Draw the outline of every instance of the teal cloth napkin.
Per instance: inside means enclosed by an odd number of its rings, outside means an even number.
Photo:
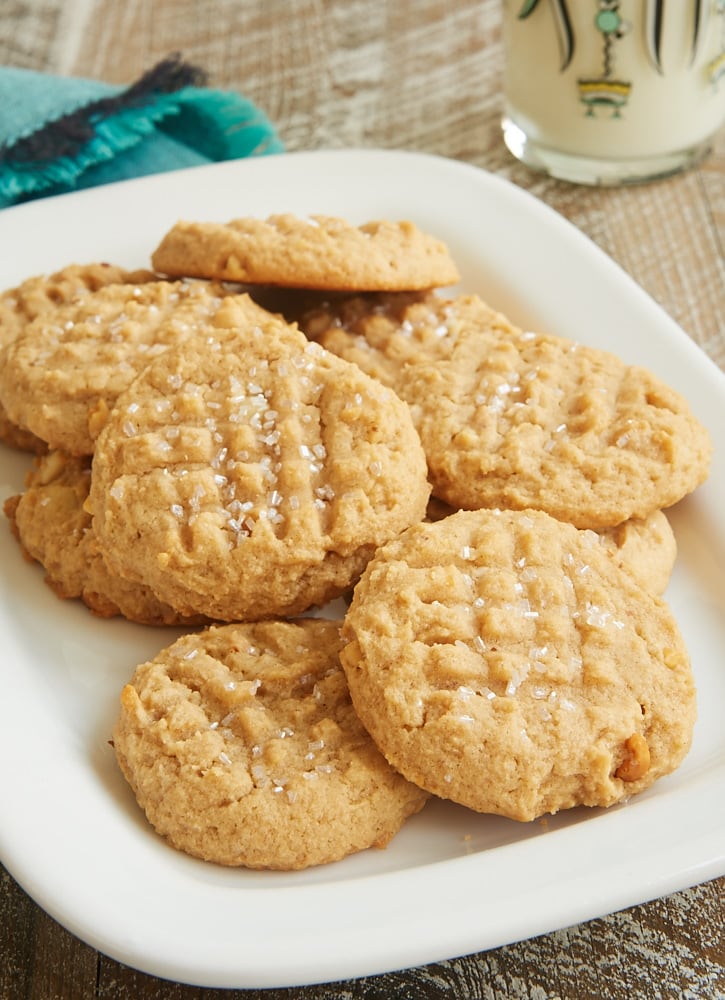
[[[273,125],[261,109],[241,94],[205,88],[206,74],[175,56],[168,57],[126,88],[88,79],[56,76],[0,65],[0,208],[37,198],[139,176],[230,159],[283,152],[284,147]]]

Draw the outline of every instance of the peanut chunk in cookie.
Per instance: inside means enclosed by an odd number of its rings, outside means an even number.
[[[644,777],[649,769],[651,763],[649,747],[645,738],[640,733],[634,733],[624,743],[625,757],[615,773],[617,777],[626,782],[638,781]]]

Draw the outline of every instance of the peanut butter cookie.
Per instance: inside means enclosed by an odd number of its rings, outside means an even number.
[[[336,296],[303,311],[298,323],[307,335],[335,354],[358,365],[363,371],[399,392],[405,388],[400,375],[408,365],[426,362],[435,363],[449,355],[459,336],[473,329],[488,337],[509,336],[514,329],[504,315],[491,308],[476,295],[463,295],[451,299],[434,292],[393,292],[387,293],[351,296]]]
[[[221,865],[294,870],[330,862],[366,848],[386,846],[408,817],[422,809],[428,796],[390,768],[365,731],[353,709],[339,658],[339,624],[319,618],[214,627],[200,634],[185,636],[138,669],[121,695],[121,712],[112,737],[119,764],[153,827],[177,849]]]
[[[663,511],[656,511],[644,519],[631,519],[617,526],[596,532],[585,529],[600,545],[610,558],[619,566],[632,573],[642,586],[656,594],[663,594],[669,582],[677,556],[677,542],[668,518]],[[431,496],[426,513],[426,520],[438,521],[455,513],[456,509]]]
[[[612,354],[560,338],[512,329],[512,333],[471,328],[456,334],[445,356],[410,364],[402,372],[396,388],[409,405],[426,454],[434,494],[455,506],[472,509],[480,507],[536,508],[583,528],[604,529],[632,518],[643,518],[678,501],[707,479],[712,449],[709,433],[695,417],[686,399],[645,368],[628,365]]]
[[[202,336],[218,321],[224,326],[254,321],[267,313],[248,298],[223,285],[205,282],[172,282],[157,280],[138,284],[115,284],[97,289],[41,315],[25,326],[5,350],[0,375],[0,397],[10,419],[32,431],[50,447],[71,454],[92,454],[95,435],[118,394],[127,387],[141,368],[170,345],[191,336]]]
[[[670,580],[677,556],[677,542],[668,518],[663,511],[656,511],[644,519],[633,518],[615,527],[601,530],[597,535],[603,549],[617,565],[631,573],[644,588],[655,594],[663,594]]]
[[[73,264],[49,275],[37,275],[27,279],[18,286],[0,294],[0,366],[2,366],[2,349],[14,340],[27,324],[42,314],[47,314],[60,305],[74,301],[88,293],[110,284],[125,283],[139,284],[152,279],[155,275],[145,270],[131,271],[106,263],[93,263],[86,265]],[[0,402],[0,440],[16,448],[40,454],[47,450],[46,442],[9,419]]]
[[[4,510],[13,531],[27,556],[44,566],[46,582],[59,597],[66,599],[81,599],[92,612],[101,617],[121,616],[140,624],[157,625],[186,625],[207,623],[205,619],[184,617],[158,600],[147,587],[128,581],[109,571],[100,553],[90,515],[85,508],[91,478],[90,457],[70,457],[56,450],[38,458],[28,477],[25,492],[5,500]]]
[[[107,562],[117,573],[149,585],[159,598],[184,614],[204,614],[215,620],[241,620],[295,614],[346,592],[378,546],[424,516],[429,493],[425,459],[407,407],[390,390],[305,338],[300,331],[269,315],[267,322],[176,345],[154,360],[118,400],[97,440],[90,497],[95,527]]]
[[[389,762],[407,778],[432,792],[478,811],[524,820],[579,805],[609,806],[647,788],[682,762],[690,746],[695,716],[695,688],[685,645],[667,605],[614,564],[595,537],[538,511],[463,511],[437,522],[417,524],[379,550],[357,585],[343,628],[342,660],[356,711]]]
[[[153,266],[159,271],[173,277],[189,276],[256,284],[342,291],[353,290],[414,290],[454,284],[459,280],[458,271],[445,244],[422,231],[412,222],[374,221],[357,227],[340,218],[318,215],[304,218],[281,213],[265,219],[241,218],[224,223],[179,221],[164,237],[152,256]]]
[[[502,507],[540,509],[582,528],[607,528],[672,505],[703,482],[708,475],[712,446],[707,430],[696,420],[686,400],[646,369],[628,365],[614,355],[561,338],[521,330],[473,294],[449,299],[432,293],[418,298],[391,296],[346,299],[312,311],[301,320],[301,326],[327,348],[393,388],[409,404],[427,456],[433,495],[455,508]]]

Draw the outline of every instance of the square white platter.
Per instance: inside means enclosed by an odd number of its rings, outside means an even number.
[[[148,826],[118,770],[108,741],[121,689],[137,664],[171,641],[177,633],[95,618],[81,606],[58,600],[43,583],[41,568],[26,563],[8,529],[0,532],[0,608],[2,719],[0,730],[0,858],[38,904],[81,939],[117,960],[158,976],[209,987],[291,986],[375,974],[487,949],[605,914],[725,873],[725,571],[725,441],[720,434],[725,412],[725,376],[674,322],[599,249],[564,219],[519,188],[468,165],[420,154],[370,150],[288,154],[169,173],[31,203],[0,212],[0,289],[67,264],[102,260],[143,268],[162,235],[178,219],[225,221],[236,216],[281,213],[339,215],[353,222],[408,218],[447,243],[462,272],[459,290],[477,292],[519,324],[613,351],[631,363],[644,364],[686,395],[716,441],[711,478],[670,513],[680,552],[667,596],[688,645],[698,688],[699,714],[692,749],[680,769],[628,804],[605,810],[574,810],[531,825],[482,816],[443,802],[430,803],[383,851],[371,850],[323,868],[290,874],[223,869],[182,855],[166,845]],[[20,491],[30,459],[0,445],[0,497]]]

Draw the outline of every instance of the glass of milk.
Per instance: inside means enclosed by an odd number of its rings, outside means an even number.
[[[590,184],[616,184],[649,180],[677,172],[698,163],[710,149],[714,135],[725,122],[725,0],[502,0],[505,61],[503,134],[507,146],[516,157],[533,168],[565,180]]]

